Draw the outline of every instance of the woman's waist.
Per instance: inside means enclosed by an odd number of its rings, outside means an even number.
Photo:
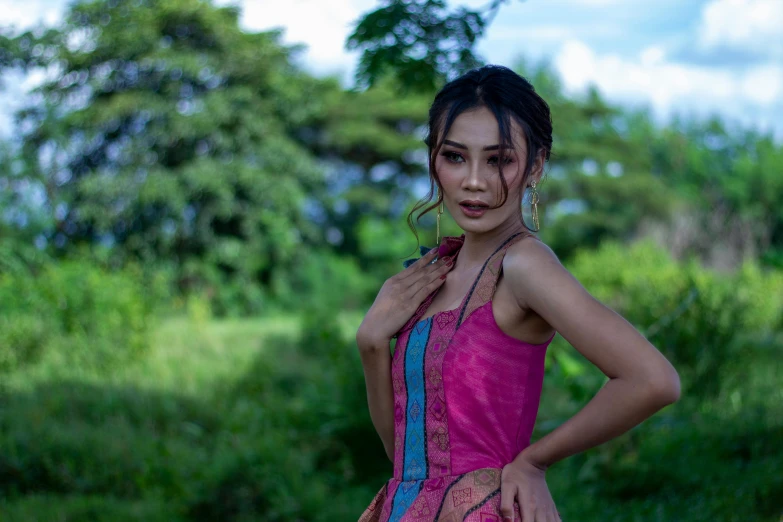
[[[529,444],[529,440],[520,445],[482,444],[476,441],[464,446],[452,446],[451,451],[432,453],[424,455],[405,452],[395,455],[395,464],[392,477],[400,481],[435,479],[442,477],[455,477],[483,469],[501,469],[510,462]]]
[[[418,520],[425,515],[435,516],[426,520],[462,520],[475,521],[488,519],[493,520],[500,520],[501,484],[502,467],[486,467],[460,473],[419,479],[403,480],[396,478],[389,479],[381,489],[372,505],[360,522],[373,520],[387,522],[394,519],[403,522]],[[514,510],[518,517],[522,516],[518,504],[514,502]]]
[[[492,455],[476,453],[465,458],[452,459],[450,465],[445,462],[430,462],[428,466],[395,468],[393,478],[399,482],[422,481],[431,481],[441,479],[446,480],[483,470],[501,470],[505,465],[513,460],[513,455]]]
[[[477,484],[490,485],[495,484],[500,485],[500,478],[503,466],[483,466],[474,469],[459,471],[437,476],[431,476],[420,478],[400,477],[396,475],[388,480],[390,486],[417,486],[428,491],[443,488],[469,478]]]

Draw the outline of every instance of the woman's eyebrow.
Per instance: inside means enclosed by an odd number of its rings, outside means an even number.
[[[444,144],[450,145],[454,147],[467,150],[468,147],[466,145],[446,139],[444,139]],[[484,151],[498,150],[501,148],[500,145],[490,145],[483,148]]]

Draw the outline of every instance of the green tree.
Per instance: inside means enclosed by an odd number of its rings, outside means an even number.
[[[285,265],[301,241],[316,241],[316,234],[302,210],[306,194],[323,178],[320,168],[294,135],[309,113],[318,109],[322,84],[294,67],[290,58],[299,49],[280,45],[278,32],[246,33],[238,28],[238,10],[199,0],[94,0],[73,4],[61,26],[38,37],[29,31],[6,42],[5,49],[32,49],[21,57],[57,72],[35,92],[31,105],[19,113],[23,156],[32,160],[30,179],[45,195],[45,205],[55,221],[47,240],[65,250],[81,243],[113,245],[116,256],[175,263],[183,281],[213,281],[218,287],[228,275],[237,288],[270,281],[275,266]]]
[[[364,15],[356,24],[354,31],[348,38],[346,45],[348,49],[360,49],[362,54],[356,76],[360,84],[366,86],[372,86],[390,70],[395,71],[405,90],[430,91],[439,87],[447,80],[451,79],[482,63],[474,51],[474,46],[484,32],[501,5],[508,0],[492,0],[483,9],[469,9],[464,7],[448,10],[445,0],[384,0],[381,7]]]

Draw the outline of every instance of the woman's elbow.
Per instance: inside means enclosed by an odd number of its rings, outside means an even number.
[[[663,408],[678,401],[681,393],[681,385],[679,375],[672,365],[667,365],[664,368],[657,372],[648,380],[649,386],[649,393],[652,399]]]

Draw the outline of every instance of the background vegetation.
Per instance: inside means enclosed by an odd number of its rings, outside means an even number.
[[[17,116],[15,134],[0,146],[0,512],[8,521],[339,521],[356,519],[392,472],[367,412],[362,370],[352,335],[383,280],[399,270],[418,243],[403,220],[427,184],[421,131],[430,100],[445,78],[481,60],[466,53],[411,59],[416,47],[384,47],[385,35],[407,20],[432,22],[419,38],[471,48],[500,2],[492,2],[488,12],[449,12],[443,2],[408,2],[408,9],[380,9],[365,16],[348,43],[365,52],[358,89],[345,89],[336,78],[315,78],[293,64],[298,48],[282,45],[277,32],[241,32],[236,9],[198,0],[93,0],[74,3],[62,25],[26,32],[0,31],[0,69],[46,70],[46,78]],[[720,119],[674,121],[661,128],[647,112],[611,105],[594,90],[580,98],[568,97],[548,65],[520,60],[516,67],[552,105],[556,145],[541,193],[542,237],[590,292],[629,319],[676,365],[683,379],[684,398],[622,437],[553,466],[547,479],[564,520],[778,521],[783,514],[781,357],[783,344],[783,146],[751,129],[728,129]],[[572,415],[603,385],[604,377],[559,336],[550,347],[536,439]],[[418,227],[423,244],[434,234],[429,214]],[[464,27],[454,22],[472,17],[479,22]],[[452,222],[445,233],[460,234]]]

